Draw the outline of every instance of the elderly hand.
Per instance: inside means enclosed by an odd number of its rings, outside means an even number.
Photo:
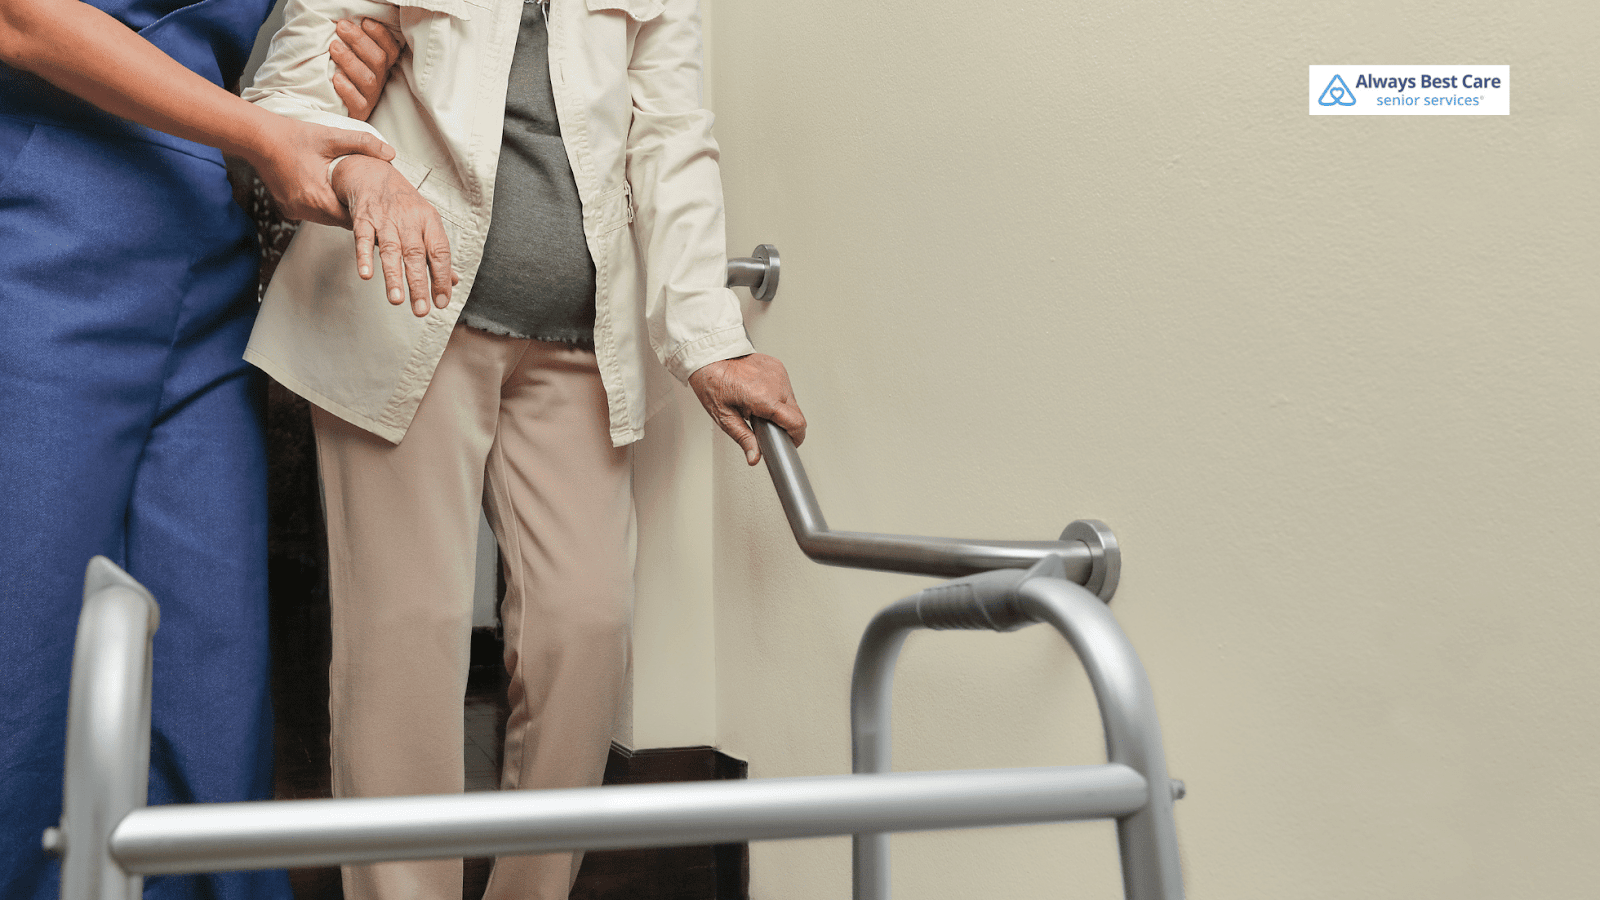
[[[372,247],[377,244],[389,301],[396,306],[404,303],[408,286],[414,315],[422,318],[430,312],[429,297],[438,308],[446,307],[457,279],[452,270],[448,240],[438,213],[391,164],[364,156],[353,156],[341,162],[334,172],[334,187],[349,210],[354,234],[358,274],[364,279],[372,278]]]
[[[401,52],[401,45],[393,33],[378,20],[362,19],[359,25],[349,20],[340,20],[336,26],[336,35],[329,47],[330,56],[336,67],[331,82],[335,92],[345,104],[350,117],[364,122],[368,119],[382,92],[392,68],[398,60]]]
[[[689,384],[712,419],[744,450],[747,464],[753,466],[760,462],[761,454],[756,437],[745,421],[746,416],[756,416],[770,420],[786,431],[797,446],[803,442],[807,423],[797,404],[784,365],[774,357],[757,353],[707,364],[690,375]]]

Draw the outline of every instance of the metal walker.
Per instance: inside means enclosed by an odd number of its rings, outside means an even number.
[[[868,625],[858,651],[852,683],[853,775],[408,797],[309,800],[147,807],[150,736],[151,640],[160,618],[154,597],[110,561],[97,557],[89,565],[72,670],[63,821],[44,835],[45,848],[61,856],[63,900],[138,900],[145,875],[578,850],[633,848],[854,835],[854,900],[888,900],[888,834],[892,832],[1112,818],[1117,824],[1125,896],[1131,900],[1182,900],[1183,891],[1173,811],[1183,785],[1169,779],[1153,698],[1143,666],[1105,604],[1116,588],[1121,560],[1115,538],[1101,522],[1074,521],[1057,541],[980,541],[831,531],[823,518],[792,442],[769,421],[752,422],[795,536],[805,554],[825,564],[955,577],[884,608]],[[894,663],[907,634],[919,628],[1011,631],[1038,622],[1050,624],[1069,642],[1085,665],[1104,724],[1109,762],[1100,765],[937,772],[890,773],[889,704]]]

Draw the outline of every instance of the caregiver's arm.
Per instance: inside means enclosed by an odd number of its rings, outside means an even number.
[[[342,155],[361,154],[391,160],[394,151],[371,134],[318,125],[282,117],[247,102],[184,67],[116,19],[78,0],[0,0],[0,61],[32,73],[106,111],[170,134],[212,146],[251,162],[287,217],[349,227],[350,218],[328,180],[327,163]]]

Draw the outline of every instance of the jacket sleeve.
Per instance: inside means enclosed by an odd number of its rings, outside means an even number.
[[[335,34],[334,23],[341,18],[357,20],[362,17],[373,18],[398,31],[398,14],[395,6],[371,0],[289,0],[285,8],[285,23],[272,39],[267,56],[257,72],[253,85],[242,92],[243,98],[275,113],[300,120],[342,129],[362,131],[384,139],[380,132],[365,122],[349,117],[345,105],[332,88],[332,75],[335,70],[328,49]]]
[[[736,296],[726,286],[726,236],[718,148],[711,134],[712,115],[702,107],[701,31],[697,0],[667,0],[661,14],[638,25],[628,71],[633,110],[627,145],[627,175],[635,203],[634,232],[645,257],[645,312],[651,345],[666,368],[681,381],[707,363],[753,353]]]

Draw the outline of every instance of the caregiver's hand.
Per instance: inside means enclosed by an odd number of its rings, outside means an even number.
[[[260,135],[247,159],[255,168],[285,216],[291,219],[314,221],[321,224],[351,227],[352,222],[341,195],[330,182],[328,168],[333,159],[354,154],[346,163],[358,158],[380,163],[390,169],[386,161],[394,157],[394,150],[373,135],[352,130],[334,128],[273,115],[269,131]]]
[[[329,47],[330,56],[336,67],[331,82],[335,92],[345,104],[349,117],[364,121],[368,119],[382,92],[392,68],[398,60],[402,49],[398,39],[380,21],[364,17],[359,24],[350,20],[340,20],[336,26],[335,37]]]

